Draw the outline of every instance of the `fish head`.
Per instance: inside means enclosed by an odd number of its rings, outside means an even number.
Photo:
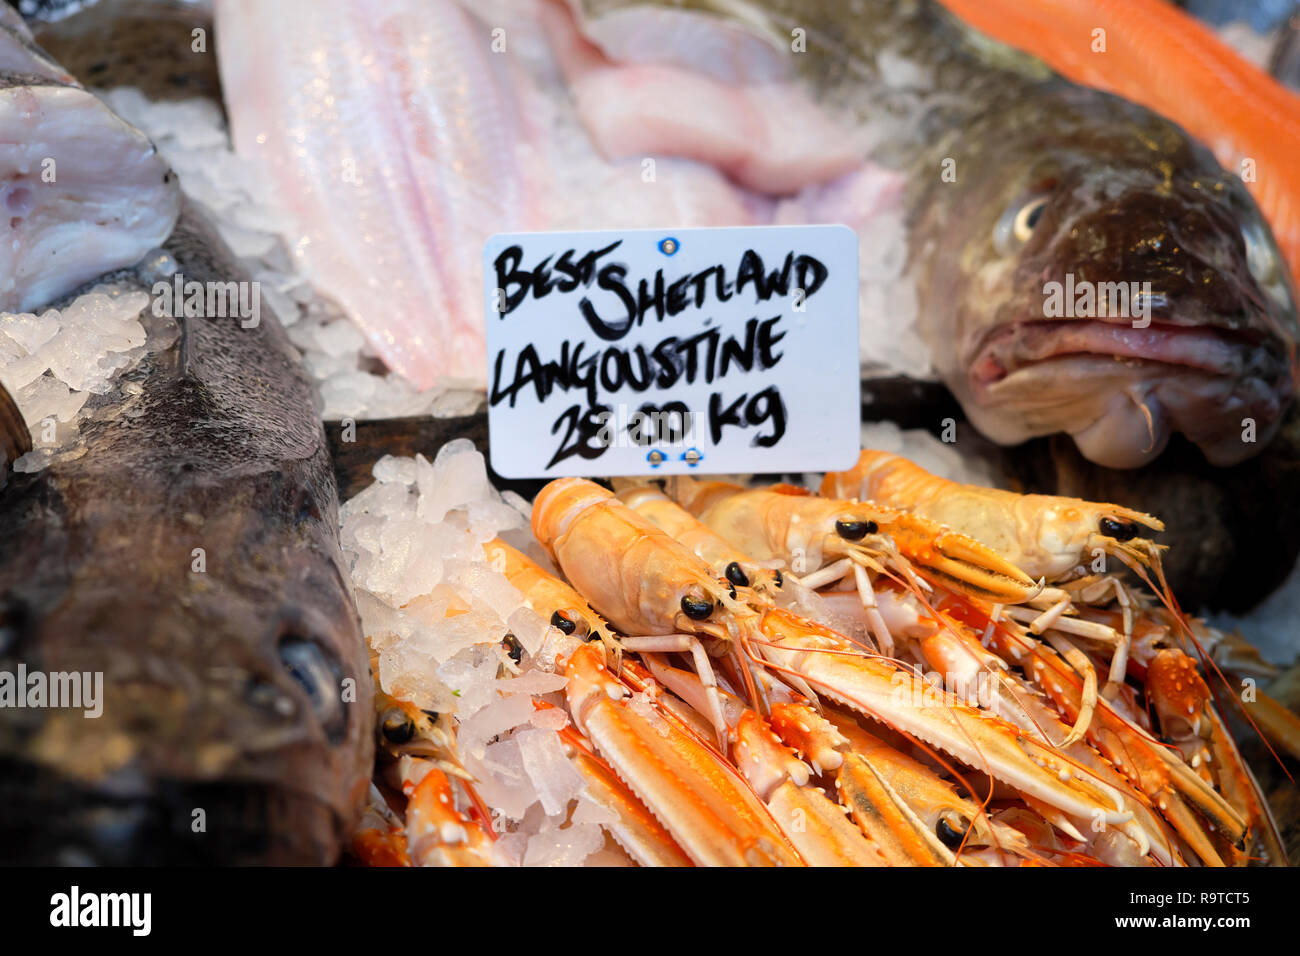
[[[54,508],[65,519],[23,552],[0,550],[0,672],[79,675],[82,694],[78,707],[50,698],[40,707],[0,709],[0,801],[8,808],[0,827],[7,860],[59,864],[331,864],[345,844],[373,764],[372,690],[357,613],[337,556],[329,554],[315,528],[336,519],[331,495],[305,495],[303,483],[267,473],[220,490],[224,503],[201,508],[202,490],[181,477],[167,507],[151,507],[149,494],[132,499],[128,484],[16,483],[5,505],[28,515]]]
[[[1003,444],[1060,431],[1071,433],[1084,456],[1107,467],[1137,467],[1158,456],[1174,431],[1184,434],[1216,465],[1233,465],[1257,452],[1277,428],[1295,392],[1296,296],[1286,265],[1266,222],[1240,179],[1218,166],[1211,154],[1177,127],[1144,108],[1094,91],[1062,84],[1053,88],[1042,108],[987,117],[962,136],[980,142],[978,160],[965,162],[954,183],[930,187],[931,207],[920,219],[920,241],[930,243],[930,275],[922,285],[923,317],[939,347],[936,362],[976,427]]]

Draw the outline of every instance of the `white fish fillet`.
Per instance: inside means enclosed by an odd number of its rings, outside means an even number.
[[[263,162],[303,234],[298,248],[310,278],[354,317],[390,366],[424,388],[439,375],[483,377],[482,294],[478,274],[467,268],[491,232],[540,226],[527,178],[527,143],[536,138],[512,72],[518,69],[512,58],[491,53],[488,31],[454,3],[412,0],[221,0],[215,8],[219,61],[236,151]]]
[[[734,187],[717,170],[696,163],[659,161],[650,170],[638,159],[612,164],[595,151],[578,123],[538,21],[540,5],[526,0],[472,6],[490,12],[481,20],[450,0],[217,0],[216,19],[220,68],[236,151],[263,164],[303,236],[296,247],[308,276],[351,315],[387,364],[423,389],[445,375],[482,381],[486,378],[481,254],[485,240],[496,231],[735,225],[771,221],[773,203]],[[492,53],[495,29],[504,29],[505,51]]]

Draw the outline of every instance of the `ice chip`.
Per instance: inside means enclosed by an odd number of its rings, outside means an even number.
[[[569,724],[569,717],[561,707],[544,707],[535,711],[531,719],[531,725],[537,728],[554,732],[562,730]]]
[[[34,354],[58,333],[60,326],[60,312],[52,309],[46,311],[39,316],[29,313],[15,315],[11,314],[0,315],[0,329],[29,355]]]
[[[530,697],[517,695],[498,699],[462,721],[459,728],[458,741],[464,755],[481,755],[488,740],[496,736],[530,721],[534,708]]]
[[[475,501],[492,500],[495,496],[487,476],[485,459],[468,439],[457,439],[444,445],[439,451],[432,466],[419,466],[417,481],[421,496],[418,514],[423,520],[432,522],[441,521],[449,511]],[[421,456],[417,456],[417,462],[424,462]]]
[[[578,802],[571,817],[572,822],[576,824],[592,824],[604,826],[618,823],[618,817],[614,812],[597,803],[588,794],[584,793],[579,796]]]
[[[565,827],[540,833],[530,838],[523,862],[524,866],[574,867],[582,865],[589,857],[604,846],[604,832],[599,826],[574,824]]]
[[[533,668],[512,679],[498,682],[501,692],[507,694],[515,694],[524,693],[534,695],[542,695],[563,689],[567,682],[567,678],[560,674],[551,673],[541,669]]]
[[[529,808],[537,803],[523,766],[522,756],[516,739],[508,738],[487,745],[479,756],[464,754],[465,767],[476,779],[475,787],[481,797],[495,811],[512,820],[523,820]]]
[[[549,621],[543,618],[534,611],[525,607],[519,607],[507,617],[506,623],[522,647],[530,656],[535,655],[541,648],[548,634],[550,627]]]
[[[519,743],[525,770],[533,784],[543,808],[547,814],[553,816],[566,812],[570,801],[577,798],[583,791],[582,777],[567,759],[558,735],[548,730],[530,729],[515,733],[515,738]]]
[[[0,370],[0,379],[5,385],[11,394],[34,382],[49,369],[49,362],[43,351],[35,355],[19,357],[5,364]]]
[[[390,455],[386,455],[375,464],[372,472],[377,481],[389,483],[399,483],[405,485],[410,485],[414,483],[416,478],[416,466],[413,459]]]
[[[71,422],[89,397],[88,393],[71,391],[68,386],[51,376],[44,375],[19,391],[15,397],[27,423],[34,433],[38,431],[39,423],[48,417],[63,422]]]

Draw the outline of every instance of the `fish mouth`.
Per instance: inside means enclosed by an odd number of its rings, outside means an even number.
[[[1265,336],[1257,332],[1202,325],[1188,325],[1154,318],[1142,325],[1130,319],[1111,321],[1098,319],[1032,320],[997,325],[983,340],[969,366],[972,391],[977,395],[988,395],[991,389],[1024,369],[1081,356],[1099,356],[1148,365],[1169,366],[1220,376],[1266,375],[1270,378],[1284,377],[1284,364],[1268,350]]]
[[[334,862],[345,833],[344,824],[327,805],[310,795],[259,781],[157,779],[122,788],[91,786],[50,768],[13,757],[0,757],[0,862],[0,866],[329,865]]]
[[[1184,434],[1215,466],[1228,466],[1246,459],[1273,434],[1293,396],[1296,376],[1291,357],[1282,355],[1275,338],[1254,330],[1176,322],[1162,316],[1141,327],[1130,320],[1083,319],[1018,321],[993,327],[973,352],[966,379],[971,400],[965,408],[974,425],[995,440],[1008,445],[1061,430],[1072,435],[1082,455],[1110,469],[1140,467],[1160,455],[1174,431]]]

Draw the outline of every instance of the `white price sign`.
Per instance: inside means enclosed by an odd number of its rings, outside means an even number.
[[[857,235],[846,226],[823,225],[728,228],[498,234],[488,240],[484,254],[491,461],[496,472],[508,478],[643,474],[793,472],[849,468],[857,456],[860,437]]]

